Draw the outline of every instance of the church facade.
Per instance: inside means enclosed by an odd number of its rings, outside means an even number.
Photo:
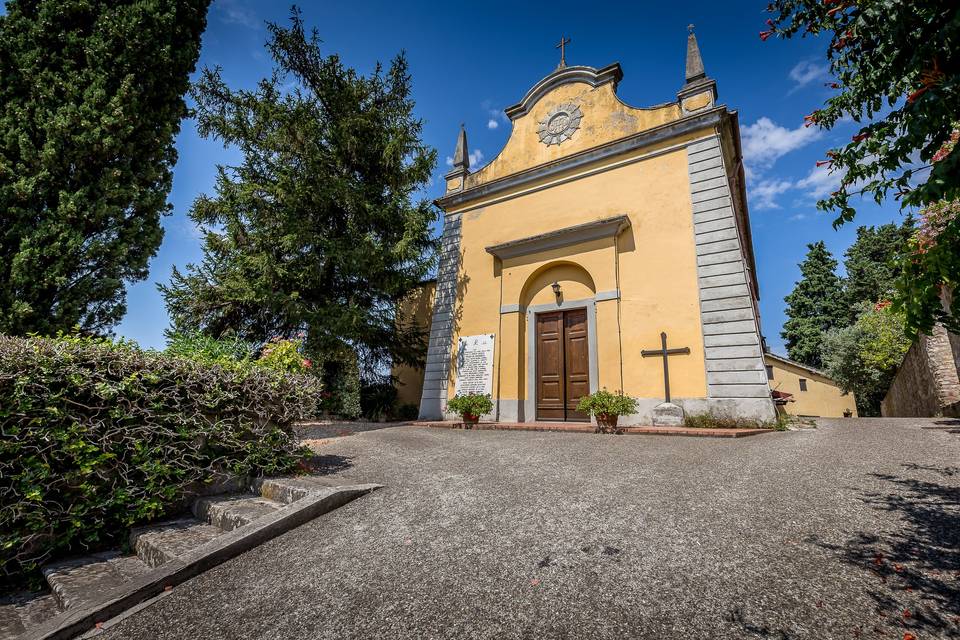
[[[466,132],[459,133],[452,171],[446,175],[446,194],[436,201],[444,215],[441,255],[435,290],[431,287],[430,338],[419,403],[421,420],[447,418],[446,401],[464,388],[489,392],[494,402],[494,412],[482,419],[512,422],[589,420],[575,409],[580,396],[603,388],[637,398],[639,413],[621,418],[622,424],[651,424],[667,397],[688,414],[713,412],[762,420],[774,419],[775,411],[766,378],[757,303],[759,296],[746,200],[737,113],[717,103],[716,83],[705,74],[694,33],[688,36],[686,81],[672,102],[646,108],[626,106],[615,92],[623,74],[619,63],[600,68],[561,65],[505,112],[513,124],[511,135],[501,152],[483,168],[471,172]],[[467,348],[481,347],[481,380],[465,384],[466,368],[477,365]],[[419,386],[408,369],[399,382]]]

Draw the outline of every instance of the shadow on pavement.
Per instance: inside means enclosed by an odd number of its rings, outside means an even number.
[[[331,475],[345,471],[353,466],[350,458],[338,455],[314,455],[303,462],[304,471],[316,476]]]
[[[939,482],[889,474],[869,474],[889,484],[890,492],[866,492],[861,499],[875,509],[895,513],[900,517],[901,527],[894,531],[860,533],[842,545],[829,544],[815,539],[810,541],[822,547],[839,553],[842,561],[870,572],[876,579],[876,588],[867,591],[876,604],[874,628],[866,627],[860,631],[865,636],[881,628],[893,628],[904,634],[913,634],[917,637],[953,637],[960,632],[960,488]],[[950,477],[960,472],[958,467],[936,467],[909,463],[903,465],[905,470]]]

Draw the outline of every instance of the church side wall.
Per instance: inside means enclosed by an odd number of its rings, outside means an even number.
[[[688,413],[711,412],[752,419],[769,420],[776,416],[765,374],[756,308],[745,266],[743,240],[736,224],[727,171],[717,134],[690,144],[687,148],[689,187],[695,230],[696,261],[709,402],[684,407]]]

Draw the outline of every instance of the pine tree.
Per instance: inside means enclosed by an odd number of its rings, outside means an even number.
[[[200,133],[239,148],[244,160],[237,166],[219,168],[215,195],[197,198],[189,214],[206,231],[202,263],[174,271],[171,282],[161,288],[176,329],[200,330],[215,336],[231,333],[255,342],[305,331],[307,351],[320,362],[332,354],[357,353],[365,373],[390,360],[412,364],[422,360],[425,344],[422,328],[398,326],[394,312],[398,302],[422,282],[432,266],[436,246],[429,229],[436,212],[426,199],[414,199],[430,178],[437,156],[421,142],[421,122],[414,117],[406,58],[399,54],[385,72],[380,66],[366,78],[343,66],[337,55],[323,56],[316,33],[306,34],[299,12],[293,11],[291,28],[270,24],[268,48],[275,62],[275,73],[252,90],[233,90],[226,85],[217,70],[205,70],[194,91]]]
[[[863,303],[873,303],[891,299],[900,270],[896,261],[907,249],[907,243],[913,230],[913,220],[909,216],[902,225],[891,223],[875,227],[860,226],[857,230],[857,238],[845,253],[844,264],[847,276],[844,280],[844,295],[847,311],[847,322],[852,323],[858,318],[858,304]]]
[[[0,216],[0,331],[17,334],[69,330],[76,326],[95,332],[108,331],[125,313],[125,284],[147,277],[149,259],[155,254],[163,237],[159,218],[170,210],[166,201],[176,156],[173,143],[187,109],[183,98],[198,57],[209,0],[9,0],[0,22]]]
[[[837,262],[826,248],[823,240],[809,245],[805,260],[800,263],[801,278],[791,293],[785,297],[787,319],[781,333],[791,359],[815,367],[821,367],[821,350],[823,335],[832,328],[846,326],[846,313],[843,307],[843,293],[840,280],[836,273]]]

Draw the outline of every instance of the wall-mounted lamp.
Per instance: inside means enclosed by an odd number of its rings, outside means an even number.
[[[561,295],[561,287],[558,282],[555,281],[552,285],[552,289],[555,296],[558,300],[560,299]]]

